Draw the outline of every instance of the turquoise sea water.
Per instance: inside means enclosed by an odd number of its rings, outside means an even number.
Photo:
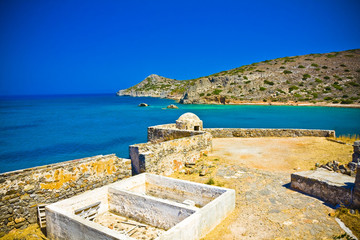
[[[298,128],[321,129],[335,129],[337,134],[360,134],[360,109],[317,107],[271,106],[241,106],[219,105],[178,105],[181,109],[162,109],[175,102],[171,100],[151,98],[118,97],[114,95],[82,95],[80,96],[64,96],[20,98],[0,98],[0,172],[4,172],[47,164],[97,155],[114,153],[120,157],[128,157],[128,148],[130,144],[146,142],[147,127],[160,124],[173,123],[182,113],[192,112],[198,115],[204,122],[204,127],[265,128]],[[141,108],[136,105],[142,102],[149,103],[149,107]]]

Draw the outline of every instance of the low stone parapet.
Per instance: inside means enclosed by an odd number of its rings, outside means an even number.
[[[313,171],[309,171],[299,172],[291,174],[291,188],[321,199],[333,205],[341,204],[349,206],[353,205],[353,192],[355,184],[354,185],[355,178],[350,176],[339,173],[327,171],[327,170],[318,169]]]
[[[209,132],[213,138],[227,138],[240,137],[244,138],[259,137],[302,137],[306,136],[321,137],[335,137],[335,130],[324,130],[302,129],[267,129],[263,128],[259,129],[247,128],[205,128],[204,131]]]

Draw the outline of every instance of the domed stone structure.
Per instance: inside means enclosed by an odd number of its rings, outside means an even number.
[[[180,116],[176,122],[176,127],[179,129],[185,130],[189,130],[198,131],[203,130],[203,122],[200,120],[198,116],[192,113],[188,112]]]

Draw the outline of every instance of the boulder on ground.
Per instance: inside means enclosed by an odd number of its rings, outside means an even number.
[[[168,105],[167,108],[170,109],[178,109],[178,107],[176,105],[172,104],[170,105]]]
[[[141,107],[145,107],[149,106],[149,105],[145,103],[141,103],[137,106]]]

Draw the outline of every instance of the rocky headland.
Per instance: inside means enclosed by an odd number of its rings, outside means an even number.
[[[116,95],[137,97],[142,96],[174,99],[184,104],[258,104],[281,105],[320,105],[360,107],[360,49],[346,51],[278,58],[255,63],[237,68],[190,80],[176,80],[152,74],[136,85],[126,89],[118,91]]]

